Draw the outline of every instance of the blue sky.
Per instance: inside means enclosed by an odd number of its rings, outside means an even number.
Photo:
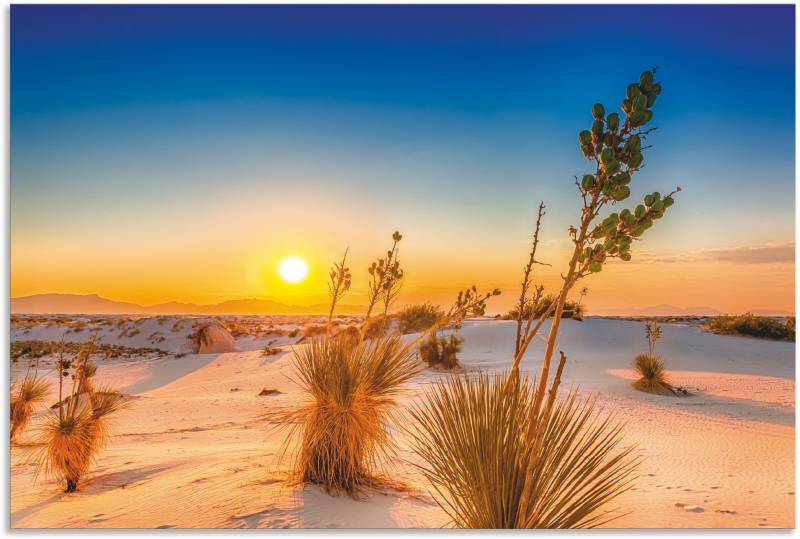
[[[364,235],[364,243],[376,241],[363,230],[365,221],[379,238],[395,226],[420,237],[436,230],[439,243],[467,251],[496,243],[505,251],[525,245],[535,203],[543,198],[551,208],[545,235],[557,245],[576,216],[576,194],[570,182],[588,168],[576,142],[576,133],[590,125],[590,105],[597,100],[616,110],[625,88],[644,69],[656,66],[664,89],[656,106],[654,149],[633,193],[683,186],[681,201],[647,246],[664,253],[794,242],[794,6],[43,6],[12,6],[11,66],[12,170],[12,275],[33,264],[28,251],[47,251],[48,242],[102,242],[136,228],[143,242],[154,240],[178,218],[217,204],[258,204],[269,213],[278,202],[286,210],[287,192],[314,200],[317,208],[329,199],[339,203],[331,218],[344,211],[363,225],[332,229],[328,250],[347,241],[336,234]],[[221,288],[208,295],[221,298],[246,291]],[[17,292],[45,289],[46,274],[40,286],[19,287]],[[253,216],[250,226],[268,226]]]

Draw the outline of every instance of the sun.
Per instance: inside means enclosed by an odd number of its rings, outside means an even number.
[[[306,262],[300,258],[294,257],[289,257],[282,261],[279,266],[279,274],[283,280],[289,283],[297,283],[305,279],[308,273],[308,266]]]

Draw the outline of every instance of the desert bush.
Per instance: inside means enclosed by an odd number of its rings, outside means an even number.
[[[422,342],[419,347],[419,351],[420,359],[426,363],[430,367],[439,367],[446,370],[452,370],[459,367],[457,355],[461,350],[461,345],[464,340],[453,332],[447,337],[439,337],[436,332],[431,332],[429,337]]]
[[[166,350],[150,347],[129,347],[111,344],[95,343],[92,355],[107,358],[121,358],[145,356],[162,356],[170,354]],[[26,340],[11,342],[11,357],[14,362],[20,359],[38,359],[52,354],[54,350],[58,348],[59,343],[55,341]],[[77,342],[64,342],[64,353],[71,355],[76,355],[85,344]]]
[[[377,315],[365,320],[362,329],[363,339],[375,339],[384,336],[387,332],[391,323],[391,317],[386,315]]]
[[[32,373],[29,373],[21,380],[12,386],[10,402],[10,438],[12,442],[15,440],[16,436],[25,430],[36,408],[43,403],[49,390],[49,383],[39,375],[37,370]]]
[[[706,327],[715,334],[728,335],[749,336],[768,339],[795,341],[794,317],[789,317],[784,323],[775,318],[754,315],[750,313],[740,315],[715,317],[706,322]]]
[[[354,325],[346,325],[348,326],[341,327],[335,332],[335,337],[340,338],[356,339],[356,340],[360,338],[361,331],[359,330],[358,326]]]
[[[396,316],[398,320],[400,333],[403,334],[414,333],[423,331],[431,327],[439,321],[444,315],[444,311],[438,306],[427,303],[424,304],[410,305],[403,308]]]
[[[294,468],[302,481],[322,485],[328,492],[342,492],[354,495],[363,487],[374,482],[380,460],[390,455],[394,448],[389,428],[395,416],[396,400],[403,385],[415,375],[418,368],[412,351],[397,337],[384,337],[366,341],[358,341],[350,339],[315,339],[295,352],[295,372],[300,386],[308,398],[307,402],[285,417],[289,422],[297,425],[300,446]]]
[[[506,386],[507,377],[483,374],[476,376],[459,376],[437,382],[410,411],[414,422],[410,432],[414,449],[423,459],[422,471],[439,495],[436,499],[458,528],[568,528],[597,526],[608,519],[598,509],[630,487],[637,461],[630,448],[621,447],[621,431],[608,416],[602,417],[594,411],[594,400],[580,401],[574,393],[558,403],[542,423],[535,421],[533,385],[524,379],[509,391]]]
[[[303,330],[303,335],[298,342],[304,342],[317,336],[326,334],[327,330],[327,327],[323,325],[309,324]]]
[[[540,298],[534,308],[530,304],[523,309],[523,314],[522,319],[539,318],[548,312],[548,317],[552,317],[553,313],[553,305],[558,299],[557,295],[553,294],[549,294]],[[564,309],[561,316],[562,319],[569,319],[582,320],[585,315],[585,306],[576,301],[566,300],[564,303]],[[503,316],[503,320],[517,320],[519,311],[518,307],[513,307],[507,314]]]

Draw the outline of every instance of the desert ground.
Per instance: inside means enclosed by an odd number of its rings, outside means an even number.
[[[11,449],[11,527],[18,528],[107,527],[181,528],[196,527],[442,527],[450,521],[430,495],[428,485],[417,471],[403,431],[397,428],[398,455],[382,468],[396,488],[366,493],[358,499],[330,495],[313,486],[303,487],[290,480],[292,447],[280,458],[287,431],[276,422],[275,413],[294,408],[303,397],[292,377],[292,356],[306,326],[324,321],[305,317],[232,317],[225,321],[239,351],[186,354],[187,337],[201,318],[185,317],[45,317],[12,321],[11,341],[51,340],[85,341],[91,331],[100,343],[158,349],[127,356],[96,358],[98,383],[112,385],[131,395],[131,405],[113,417],[113,437],[77,493],[65,494],[61,485],[35,477],[32,465],[27,461],[34,424]],[[643,460],[634,488],[615,500],[610,508],[617,517],[607,527],[793,527],[795,498],[794,470],[795,390],[794,343],[715,335],[689,324],[666,324],[658,347],[674,385],[687,389],[692,395],[683,398],[642,393],[631,388],[633,357],[647,349],[642,322],[587,317],[583,322],[564,320],[559,345],[568,357],[562,389],[597,395],[601,407],[624,423],[625,442],[637,445]],[[467,320],[459,332],[465,342],[459,358],[467,371],[500,371],[509,366],[513,350],[514,322],[488,319]],[[406,388],[403,405],[418,397],[437,378],[456,375],[427,369]],[[529,352],[522,366],[532,377],[538,372],[543,347],[540,341]],[[51,358],[40,358],[39,369],[55,382]],[[11,364],[12,381],[24,374],[28,359]],[[269,356],[262,353],[266,345],[279,350]]]

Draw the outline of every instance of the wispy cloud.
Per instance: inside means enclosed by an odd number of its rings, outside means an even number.
[[[656,255],[652,253],[642,253],[633,259],[641,263],[691,263],[711,261],[726,262],[734,264],[770,264],[793,263],[795,259],[795,246],[794,242],[779,244],[768,244],[756,246],[744,246],[721,248],[702,249],[681,254],[666,256]]]

